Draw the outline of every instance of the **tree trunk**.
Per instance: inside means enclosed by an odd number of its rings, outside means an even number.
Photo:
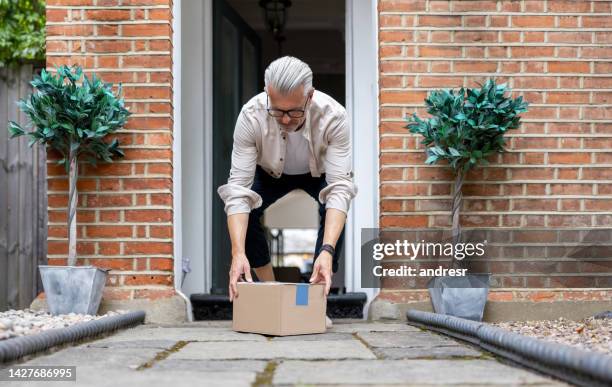
[[[452,219],[452,242],[454,245],[461,242],[461,228],[459,219],[461,206],[462,206],[462,188],[464,176],[463,168],[460,168],[456,176],[455,180],[451,215]],[[464,260],[458,260],[453,257],[452,259],[451,268],[465,268]]]
[[[77,189],[78,166],[76,150],[72,150],[72,144],[70,144],[71,148],[69,158],[69,195],[67,215],[68,225],[68,247],[69,245],[68,262],[68,266],[75,266],[76,264],[77,226],[76,218],[77,202],[77,196],[78,198]]]

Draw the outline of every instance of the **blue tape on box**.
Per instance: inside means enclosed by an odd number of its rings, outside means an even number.
[[[308,304],[308,300],[309,284],[296,284],[296,297],[295,304],[298,305],[302,305],[307,306]]]

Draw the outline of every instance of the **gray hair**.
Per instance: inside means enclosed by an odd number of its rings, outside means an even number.
[[[304,96],[312,89],[312,83],[313,75],[309,66],[304,62],[292,56],[284,56],[273,61],[267,68],[264,75],[266,89],[270,86],[283,95],[287,95],[301,86],[304,86]]]

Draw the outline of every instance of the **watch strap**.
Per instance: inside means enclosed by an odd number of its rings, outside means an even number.
[[[335,249],[332,245],[328,244],[324,244],[320,247],[319,254],[320,254],[322,250],[329,252],[333,257],[335,253]]]

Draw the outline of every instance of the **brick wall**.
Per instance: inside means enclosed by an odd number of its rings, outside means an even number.
[[[407,132],[405,117],[416,111],[419,116],[426,116],[423,100],[431,90],[442,88],[476,87],[494,74],[498,82],[508,82],[515,98],[521,94],[530,104],[530,111],[523,115],[522,127],[509,133],[508,152],[490,159],[491,165],[473,170],[466,178],[461,222],[464,227],[571,229],[609,228],[612,221],[612,91],[612,65],[612,1],[485,1],[379,0],[380,144],[380,225],[384,228],[433,228],[450,226],[451,189],[453,177],[449,169],[441,165],[427,166],[421,138]],[[499,284],[504,287],[558,287],[551,281],[517,282],[507,281]],[[612,269],[608,263],[596,270],[609,276],[601,282],[573,282],[609,288]],[[553,271],[580,271],[568,265],[555,267]],[[504,269],[510,272],[521,271],[521,266],[512,264]]]
[[[78,225],[77,265],[90,264],[111,269],[104,295],[104,299],[124,299],[165,297],[173,294],[172,189],[172,0],[47,0],[47,68],[51,71],[54,65],[80,64],[88,75],[93,71],[106,82],[122,83],[126,105],[133,114],[125,128],[117,133],[126,157],[111,164],[101,163],[97,168],[84,164],[80,164],[78,188],[79,192],[77,217]],[[62,166],[53,165],[58,155],[50,152],[48,165],[49,217],[49,229],[48,256],[49,264],[65,264],[67,255],[66,213],[68,181]]]

